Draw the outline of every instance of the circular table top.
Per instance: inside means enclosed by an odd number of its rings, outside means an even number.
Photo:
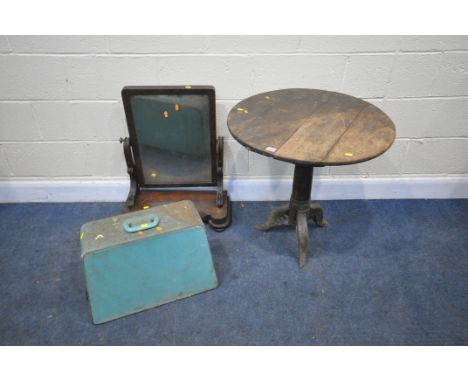
[[[238,103],[230,112],[228,118],[228,125],[231,135],[244,146],[256,152],[284,161],[318,166],[351,164],[365,161],[381,155],[391,146],[395,138],[395,126],[387,115],[374,105],[354,97],[339,93],[313,89],[284,89],[260,94],[248,98]]]

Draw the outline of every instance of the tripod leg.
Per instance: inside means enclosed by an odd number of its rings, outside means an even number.
[[[307,214],[303,212],[298,212],[297,217],[297,225],[296,227],[298,243],[299,251],[299,265],[301,268],[306,264],[307,260],[307,250],[309,238],[308,228],[307,221]]]
[[[287,223],[288,212],[289,210],[289,205],[285,205],[274,209],[273,210],[265,223],[256,225],[255,228],[258,230],[262,231],[266,231],[273,227],[283,225]]]
[[[324,219],[323,214],[323,209],[319,203],[310,203],[310,205],[309,218],[313,218],[317,226],[322,227],[324,227],[328,225],[327,221]]]

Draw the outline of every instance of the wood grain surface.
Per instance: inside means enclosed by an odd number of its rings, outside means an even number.
[[[392,144],[395,138],[395,126],[387,115],[372,104],[345,94],[314,89],[284,89],[255,95],[240,102],[230,111],[228,118],[228,126],[232,136],[242,144],[253,151],[287,162],[307,164],[317,166],[350,164],[366,161],[384,153]]]

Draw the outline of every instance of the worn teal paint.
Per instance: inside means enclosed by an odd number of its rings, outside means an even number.
[[[204,227],[192,203],[188,201],[184,201],[168,205],[89,223],[82,228],[82,247],[88,251],[82,253],[89,300],[94,323],[98,324],[199,293],[217,287],[217,278],[213,265],[212,258]],[[155,214],[160,217],[159,230],[155,228],[143,231],[141,235],[126,232],[121,224],[129,219],[141,219]]]

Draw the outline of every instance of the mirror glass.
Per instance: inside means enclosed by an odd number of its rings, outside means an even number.
[[[144,185],[211,183],[212,179],[211,150],[210,137],[210,112],[208,95],[192,95],[133,95],[130,100],[144,180]]]

